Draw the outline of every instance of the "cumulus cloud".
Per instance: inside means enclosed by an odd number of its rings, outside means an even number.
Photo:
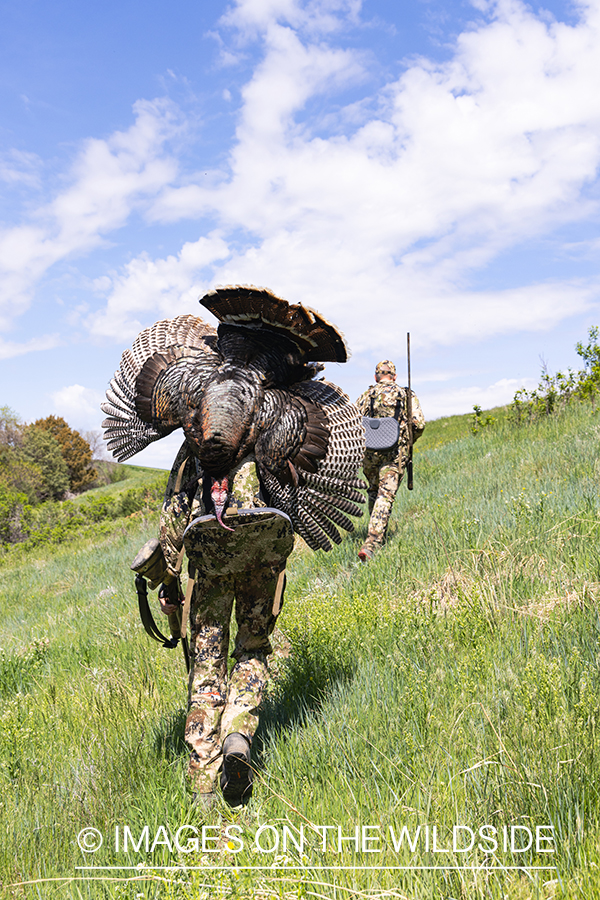
[[[228,172],[208,188],[197,182],[164,190],[150,212],[158,222],[214,214],[226,232],[242,225],[250,232],[246,243],[214,270],[214,281],[264,282],[292,299],[313,304],[339,318],[361,348],[377,346],[377,319],[386,318],[386,332],[409,319],[427,340],[452,342],[463,337],[545,327],[583,309],[598,297],[598,283],[542,281],[506,291],[472,291],[471,277],[504,251],[567,222],[583,219],[597,210],[597,202],[585,196],[600,161],[600,93],[589,88],[600,79],[598,2],[586,6],[577,25],[569,25],[536,16],[529,7],[512,0],[489,6],[488,20],[458,36],[453,57],[442,65],[423,59],[412,62],[397,80],[383,86],[361,110],[361,126],[348,130],[344,108],[338,113],[345,132],[324,136],[301,118],[308,99],[361,79],[365,60],[356,53],[301,33],[312,5],[285,0],[240,0],[225,19],[247,36],[250,24],[261,37],[265,54],[242,93],[244,102]],[[321,3],[319,9],[339,15],[348,5]],[[363,327],[366,302],[374,327]]]
[[[159,100],[154,102],[139,101],[134,108],[135,122],[127,131],[114,133],[104,140],[94,138],[86,141],[74,161],[66,189],[58,192],[52,201],[39,208],[30,222],[0,230],[0,328],[8,328],[14,318],[28,307],[35,284],[54,263],[74,255],[88,252],[101,243],[105,235],[123,226],[133,209],[148,195],[155,194],[175,176],[176,164],[164,151],[165,142],[178,128],[175,112],[170,102]]]
[[[93,389],[87,388],[79,384],[73,384],[62,388],[51,395],[55,413],[64,418],[75,428],[89,428],[96,427],[100,416],[100,403],[105,399],[105,395]]]
[[[240,39],[254,39],[264,31],[281,22],[296,28],[319,34],[336,31],[347,20],[357,23],[363,0],[306,0],[302,2],[295,0],[237,0],[221,18],[220,23],[235,29]]]
[[[598,302],[598,278],[551,277],[541,268],[536,276],[508,277],[501,289],[482,289],[473,279],[502,253],[597,213],[596,173],[600,162],[600,93],[592,87],[600,82],[600,0],[579,7],[579,19],[567,25],[514,0],[479,4],[478,20],[456,38],[449,60],[439,63],[423,58],[406,61],[397,77],[372,88],[379,69],[365,53],[343,43],[346,30],[360,25],[360,0],[236,0],[220,20],[217,36],[231,64],[242,46],[246,64],[254,58],[253,73],[242,87],[235,139],[221,168],[191,174],[166,145],[181,126],[180,114],[166,101],[139,102],[131,129],[85,143],[74,164],[67,187],[26,222],[0,235],[4,325],[28,305],[34,283],[57,260],[92,251],[139,208],[157,228],[202,219],[204,236],[167,255],[140,254],[112,272],[99,273],[94,285],[103,307],[87,317],[92,333],[120,341],[156,319],[194,308],[198,294],[216,282],[264,284],[292,301],[315,306],[344,329],[355,352],[386,353],[391,339],[410,329],[417,344],[447,343],[514,331],[546,329]],[[327,113],[312,112],[318,99]],[[341,100],[350,87],[353,101]]]
[[[463,414],[478,404],[482,409],[487,409],[508,404],[513,400],[516,391],[522,388],[532,390],[537,384],[537,380],[530,378],[519,379],[509,378],[504,378],[486,387],[476,385],[453,390],[432,392],[427,390],[419,391],[419,398],[427,419],[433,419],[448,415]]]
[[[185,243],[178,255],[160,259],[152,260],[145,254],[130,261],[122,274],[113,277],[105,276],[98,281],[98,289],[108,292],[106,307],[103,311],[90,317],[89,324],[93,333],[118,339],[134,337],[147,322],[148,314],[167,318],[194,307],[199,295],[208,287],[199,281],[199,275],[206,267],[229,254],[228,245],[217,235],[211,235],[194,242]]]

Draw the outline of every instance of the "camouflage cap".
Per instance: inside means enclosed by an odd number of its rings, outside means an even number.
[[[375,370],[375,375],[387,374],[396,375],[396,369],[394,363],[389,360],[383,360],[378,363]]]

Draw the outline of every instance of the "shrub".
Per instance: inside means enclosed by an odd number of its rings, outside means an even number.
[[[69,471],[62,455],[60,445],[50,432],[34,426],[29,426],[24,429],[22,443],[22,454],[40,470],[41,478],[37,490],[38,500],[59,499],[69,489]]]
[[[91,487],[96,478],[96,472],[92,465],[92,453],[89,445],[78,432],[70,428],[64,419],[52,415],[34,422],[35,427],[44,429],[54,436],[60,445],[63,458],[68,468],[70,487],[73,492],[79,492]]]
[[[89,533],[100,525],[144,511],[154,513],[162,501],[165,487],[165,477],[160,477],[147,487],[130,489],[114,496],[91,497],[78,504],[71,501],[58,502],[48,501],[34,507],[26,505],[26,497],[4,489],[7,498],[4,504],[0,492],[0,527],[5,523],[4,531],[0,531],[0,541],[5,545],[19,541],[24,542],[26,547],[36,547],[41,545],[62,543],[80,535]],[[18,501],[13,498],[19,496]]]
[[[14,490],[0,482],[0,543],[13,543],[23,539],[23,518],[31,508],[28,504],[26,495]]]
[[[559,371],[551,376],[544,362],[541,378],[537,388],[532,391],[521,389],[515,393],[510,409],[512,421],[519,425],[556,413],[574,399],[581,400],[590,400],[594,408],[596,396],[600,388],[600,330],[598,326],[592,326],[588,332],[589,341],[585,346],[581,341],[576,344],[576,352],[584,360],[584,368],[576,373],[569,368],[565,373]]]

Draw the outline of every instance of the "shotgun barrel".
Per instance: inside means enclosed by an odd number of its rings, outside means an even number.
[[[408,378],[408,387],[406,408],[407,412],[408,444],[407,475],[407,484],[408,490],[413,490],[413,427],[412,404],[411,371],[410,344],[410,333],[407,333],[407,356]]]

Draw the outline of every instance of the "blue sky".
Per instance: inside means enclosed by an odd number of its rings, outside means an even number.
[[[514,1],[413,0],[412,4],[367,0],[243,0],[231,3],[119,0],[92,4],[17,0],[1,3],[0,68],[0,183],[3,199],[0,227],[0,405],[9,405],[27,421],[54,412],[81,430],[100,428],[99,402],[124,350],[143,326],[186,311],[208,318],[196,300],[215,284],[253,283],[319,310],[342,329],[354,354],[346,366],[328,366],[327,375],[355,398],[369,382],[377,359],[392,358],[404,369],[406,332],[411,331],[413,382],[428,418],[509,401],[518,387],[537,383],[541,358],[554,370],[579,363],[573,347],[600,318],[599,226],[600,96],[600,3],[529,5]],[[149,447],[132,462],[169,466],[177,436]]]

